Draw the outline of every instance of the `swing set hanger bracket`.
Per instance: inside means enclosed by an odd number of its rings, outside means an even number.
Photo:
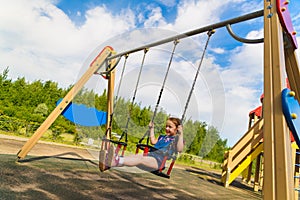
[[[262,43],[264,42],[264,39],[263,38],[257,39],[248,39],[240,37],[234,33],[231,27],[231,24],[227,24],[226,27],[227,30],[230,35],[236,40],[243,43],[247,43],[251,44]]]

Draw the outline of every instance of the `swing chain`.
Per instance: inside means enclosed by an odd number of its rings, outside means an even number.
[[[202,63],[204,59],[205,54],[208,46],[209,41],[211,37],[215,32],[215,31],[216,30],[212,29],[207,32],[208,37],[203,51],[202,54],[199,65],[198,66],[197,71],[194,78],[190,92],[188,96],[188,98],[185,105],[184,111],[182,115],[182,116],[181,120],[183,124],[183,121],[185,120],[185,116],[191,97],[191,96],[193,92],[197,79],[198,76],[202,65]]]
[[[180,41],[177,39],[175,39],[173,43],[174,43],[173,50],[172,50],[170,59],[168,65],[166,73],[164,77],[163,83],[160,91],[156,106],[155,107],[155,108],[151,121],[153,123],[157,113],[158,107],[159,106],[162,95],[165,85],[169,72],[171,66],[172,60],[173,62],[173,57],[175,53],[175,50],[177,45]]]
[[[145,48],[144,51],[144,53],[142,61],[139,72],[135,88],[134,93],[131,104],[130,105],[129,112],[125,128],[119,140],[121,140],[125,134],[125,142],[127,143],[128,140],[127,137],[128,128],[131,117],[131,114],[135,100],[138,87],[141,75],[142,70],[143,68],[146,55],[146,54],[149,50],[149,48]]]
[[[169,61],[166,73],[164,77],[163,83],[161,88],[157,102],[155,108],[151,121],[153,124],[156,115],[157,113],[158,107],[160,103],[161,98],[162,96],[166,81],[168,76],[172,61],[173,61],[173,55],[174,57],[176,47],[179,42],[179,39],[175,39],[173,43],[173,49]],[[150,135],[150,126],[149,128],[144,135],[139,141],[139,144],[143,141],[146,136],[147,136],[147,145],[149,145]]]
[[[207,49],[210,38],[215,32],[215,31],[216,30],[212,29],[207,32],[208,37],[203,51],[202,54],[200,62],[198,66],[198,68],[195,76],[194,79],[191,90],[190,91],[188,98],[186,102],[185,108],[181,119],[181,124],[183,125],[185,119],[185,115],[188,107],[189,101],[190,103],[191,96],[193,92],[195,84],[197,80],[198,75],[200,71],[201,66],[205,55],[205,53]],[[168,152],[171,151],[172,148],[176,149],[175,150],[173,153],[177,154],[177,149],[175,145],[177,144],[179,137],[178,132],[175,137],[175,138],[169,146],[168,151]]]

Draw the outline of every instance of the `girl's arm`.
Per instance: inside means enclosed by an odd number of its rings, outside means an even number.
[[[178,152],[182,152],[184,148],[183,133],[183,129],[182,125],[179,125],[177,131],[178,137],[177,146],[177,150]]]
[[[154,124],[155,123],[151,122],[150,121],[149,126],[150,136],[149,134],[151,144],[153,145],[157,143],[157,138],[155,137],[154,130]]]

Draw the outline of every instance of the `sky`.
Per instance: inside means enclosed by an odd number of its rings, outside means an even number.
[[[213,0],[209,1],[203,0],[142,0],[120,1],[86,0],[14,0],[10,1],[0,0],[0,72],[9,67],[9,78],[15,80],[22,77],[31,82],[36,80],[57,82],[60,87],[65,88],[75,83],[82,75],[96,55],[106,46],[110,46],[118,53],[202,27],[263,9],[263,2],[259,0]],[[191,90],[197,69],[200,65],[201,69],[187,108],[186,119],[204,121],[209,125],[217,127],[222,139],[227,139],[229,147],[234,145],[244,134],[247,130],[249,112],[260,105],[259,98],[263,91],[263,44],[247,44],[234,40],[228,33],[225,28],[219,28],[211,37],[201,65],[200,61],[208,35],[204,33],[182,39],[176,47],[175,53],[159,107],[171,115],[182,117],[186,104],[188,95]],[[147,53],[136,95],[136,102],[144,106],[155,107],[170,58],[173,46],[173,42],[150,48]],[[116,89],[120,85],[119,97],[123,97],[131,100],[133,96],[144,52],[138,52],[129,55],[121,83],[121,73],[124,61],[124,56],[119,62],[116,72]],[[234,32],[241,37],[251,39],[263,38],[263,18],[259,18],[232,25]],[[300,22],[299,1],[290,1],[289,8],[295,31],[300,30]],[[101,93],[106,86],[106,81],[96,74],[85,86]],[[297,53],[299,60],[299,49]]]

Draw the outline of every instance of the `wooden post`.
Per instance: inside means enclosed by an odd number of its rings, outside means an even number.
[[[111,134],[111,129],[112,121],[111,123],[114,107],[114,95],[115,77],[115,69],[113,69],[108,75],[108,83],[107,100],[107,114],[106,133],[105,138],[109,140],[108,141],[112,138],[110,138]],[[110,143],[108,142],[104,142],[101,148],[101,150],[108,150],[109,148]],[[114,63],[112,66],[113,66],[116,64]]]
[[[254,179],[254,191],[256,191],[256,193],[259,189],[260,183],[260,179],[259,181],[260,177],[261,167],[261,163],[262,153],[259,153],[261,154],[257,157],[256,162],[255,172]]]
[[[286,70],[291,90],[295,92],[295,97],[300,103],[300,82],[299,84],[300,76],[300,71],[296,54],[295,50],[292,48],[286,48],[285,51],[285,60]]]
[[[108,83],[107,100],[107,120],[106,129],[109,129],[109,131],[111,127],[109,126],[111,125],[110,123],[113,111],[114,97],[114,93],[115,77],[115,70],[114,70],[110,72]],[[107,139],[110,139],[108,134]]]
[[[284,86],[285,79],[284,77],[283,69],[285,69],[283,34],[282,28],[278,18],[276,0],[265,0],[264,7],[264,103],[263,114],[265,122],[264,127],[264,155],[265,163],[264,170],[264,183],[263,196],[264,200],[271,200],[294,199],[293,184],[292,162],[291,161],[291,147],[289,135],[282,111],[281,98],[281,92]]]
[[[294,183],[295,193],[295,197],[298,197],[299,193],[299,187],[300,175],[299,170],[300,158],[299,154],[300,152],[298,147],[298,149],[294,148],[293,147],[294,153],[294,160],[295,158],[294,163],[295,167],[294,168]],[[297,163],[297,167],[296,165]]]
[[[224,160],[222,166],[221,182],[224,183],[224,187],[225,185],[227,173],[227,169],[228,159],[229,151],[225,151],[224,154]]]
[[[253,163],[251,162],[247,168],[242,172],[242,181],[246,182],[247,184],[251,184],[251,180],[252,172]],[[248,131],[258,120],[258,118],[255,113],[251,113],[249,116]],[[255,138],[255,134],[254,134],[252,139],[254,140]]]
[[[231,172],[232,158],[232,151],[230,150],[228,150],[227,166],[226,170],[226,174],[224,182],[224,186],[227,187],[229,186],[229,180]]]
[[[259,184],[262,188],[263,187],[264,179],[264,156],[262,152],[261,161],[261,167],[259,180]]]
[[[99,68],[104,67],[105,60],[110,56],[112,52],[112,48],[110,47],[105,47],[94,60],[91,64],[90,66],[85,73],[73,87],[67,94],[63,99],[60,104],[56,107],[46,119],[36,131],[33,135],[25,144],[17,154],[19,159],[25,157],[38,141],[40,138],[52,124],[56,119],[63,111],[69,104],[80,90],[81,90],[84,85],[90,78]]]
[[[244,182],[248,182],[249,180],[249,172],[251,172],[252,168],[252,162],[242,173],[242,181]],[[250,129],[255,122],[254,123],[255,117],[255,113],[250,113],[252,114],[249,114],[248,131]],[[250,174],[250,178],[251,180],[251,176]]]

